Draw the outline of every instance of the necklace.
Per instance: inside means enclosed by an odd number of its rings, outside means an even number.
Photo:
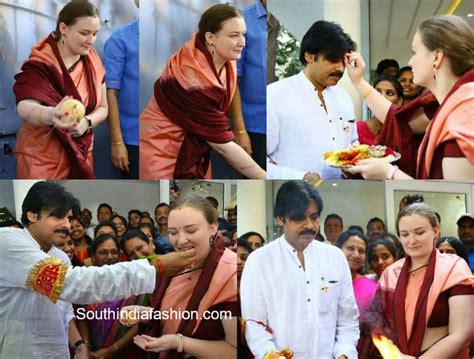
[[[170,277],[175,277],[190,273],[203,268],[205,266],[201,266],[199,267],[194,268],[187,270],[186,270],[182,272],[172,276]]]

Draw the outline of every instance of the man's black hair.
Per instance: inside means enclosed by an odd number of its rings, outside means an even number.
[[[307,209],[311,200],[313,200],[316,204],[319,214],[321,214],[323,210],[323,203],[320,195],[314,186],[307,182],[303,181],[288,181],[283,184],[278,191],[276,198],[274,209],[274,218],[288,218],[291,220],[300,220],[304,218]]]
[[[327,222],[331,219],[337,219],[340,223],[342,228],[343,226],[343,221],[342,217],[337,214],[333,213],[328,215],[327,215],[324,222],[324,227],[326,227]]]
[[[300,52],[300,60],[304,66],[308,63],[305,58],[305,53],[307,52],[318,57],[319,54],[323,55],[325,59],[334,62],[340,61],[346,53],[350,52],[356,49],[356,45],[349,35],[345,33],[339,25],[333,22],[330,22],[321,20],[314,23],[304,35],[301,43]]]
[[[111,220],[107,221],[104,221],[98,224],[94,229],[94,240],[97,236],[97,234],[101,227],[110,227],[112,228],[114,232],[116,237],[117,237],[117,229],[115,223]]]
[[[49,216],[60,218],[64,218],[69,210],[72,210],[73,215],[80,215],[80,201],[69,192],[61,185],[55,182],[45,181],[35,182],[29,190],[22,204],[22,214],[21,221],[26,228],[31,223],[27,217],[27,212],[31,212],[37,214],[38,218],[42,217],[40,212],[45,211],[49,212]]]
[[[396,67],[398,70],[400,67],[398,63],[395,59],[384,59],[379,62],[376,69],[376,74],[380,76],[381,75],[383,75],[385,70],[390,67]]]
[[[97,213],[98,213],[100,208],[105,207],[109,209],[111,213],[111,215],[113,211],[111,206],[107,203],[102,203],[98,206]]]

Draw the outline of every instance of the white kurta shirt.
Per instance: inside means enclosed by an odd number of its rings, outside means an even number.
[[[243,320],[256,320],[265,323],[274,331],[272,335],[260,324],[250,321],[246,322],[245,336],[249,347],[257,359],[262,358],[266,352],[288,347],[295,353],[295,359],[332,359],[344,354],[351,359],[357,359],[356,347],[359,335],[358,311],[354,296],[350,271],[346,258],[337,247],[314,241],[304,250],[305,270],[301,265],[295,249],[282,237],[251,253],[246,262],[242,276],[240,290]]]
[[[60,307],[63,319],[64,328],[67,338],[68,336],[69,322],[75,318],[73,307],[71,303],[59,300],[58,300],[57,304]],[[58,258],[69,266],[72,266],[71,262],[69,258],[66,253],[59,249],[53,246],[51,246],[50,250],[46,253],[49,255]]]
[[[68,340],[64,320],[64,307],[59,301],[55,304],[47,297],[27,287],[27,277],[32,267],[41,260],[49,257],[39,246],[26,229],[0,228],[0,358],[31,359],[60,359],[69,358]],[[124,298],[140,294],[153,292],[155,287],[156,271],[146,259],[99,267],[68,267],[65,279],[59,299],[70,303],[83,304],[97,303]]]
[[[350,147],[358,142],[353,102],[348,93],[340,87],[335,86],[327,87],[322,93],[326,104],[327,114],[313,85],[302,71],[300,73],[267,86],[267,155],[276,165],[270,161],[267,162],[267,179],[302,179],[306,172],[316,172],[324,179],[334,179],[341,178],[341,171],[331,167],[323,162],[323,152]]]

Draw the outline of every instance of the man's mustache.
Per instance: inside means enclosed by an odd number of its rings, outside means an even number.
[[[316,231],[310,229],[306,229],[300,232],[299,233],[300,236],[304,236],[309,235],[316,236]]]
[[[55,233],[65,234],[63,235],[67,236],[71,233],[70,232],[68,229],[64,228],[60,228],[60,229],[55,230]]]
[[[343,72],[341,72],[337,71],[337,72],[330,73],[329,76],[333,76],[337,77],[342,78],[343,74]]]

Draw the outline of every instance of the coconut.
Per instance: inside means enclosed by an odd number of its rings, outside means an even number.
[[[83,104],[79,101],[75,99],[68,99],[62,103],[59,109],[62,114],[60,118],[62,122],[69,123],[76,123],[85,116],[85,108]]]

